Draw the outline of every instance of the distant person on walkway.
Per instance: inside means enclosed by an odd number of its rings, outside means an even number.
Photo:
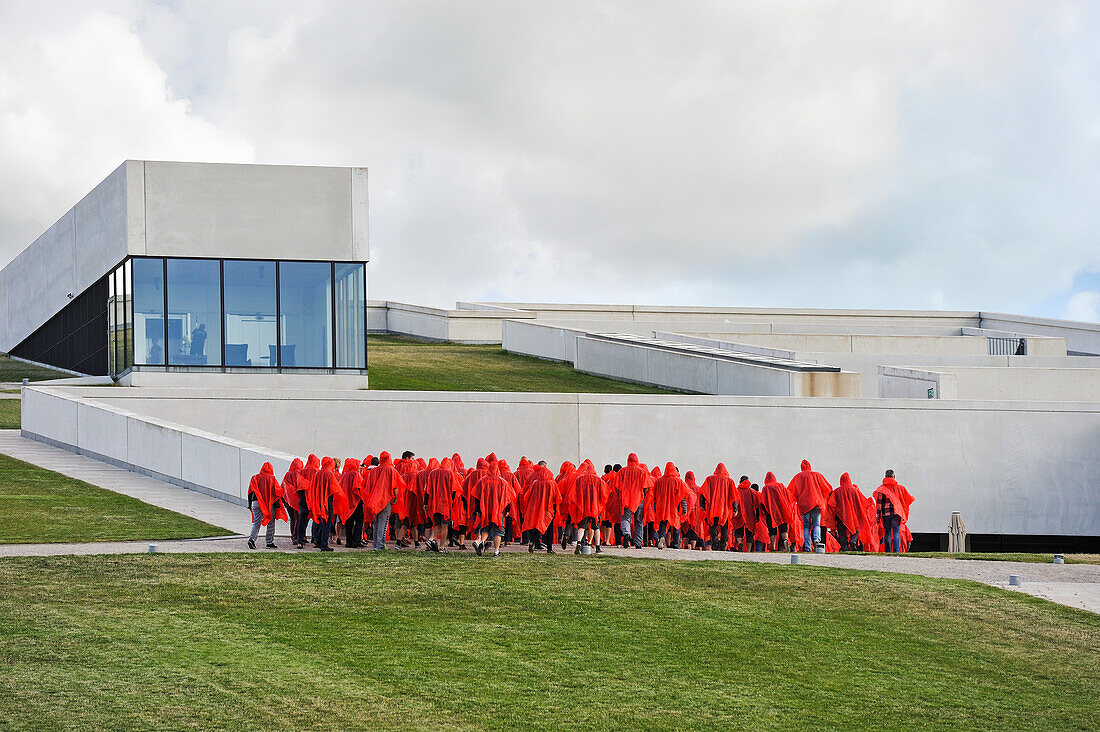
[[[494,461],[489,463],[488,472],[473,489],[474,515],[474,524],[478,529],[478,539],[474,544],[474,548],[479,557],[484,553],[486,541],[491,541],[495,556],[499,556],[499,549],[503,533],[504,520],[510,505],[515,498],[511,484],[502,478],[497,463]]]
[[[889,552],[902,552],[902,529],[908,521],[909,509],[914,499],[904,486],[897,482],[893,470],[886,470],[882,485],[873,493],[877,504],[877,518],[882,527],[884,543],[884,551]]]
[[[281,487],[274,475],[273,467],[269,461],[262,465],[260,472],[252,477],[248,489],[247,499],[253,522],[248,542],[249,549],[255,549],[257,536],[261,525],[266,526],[266,548],[277,548],[274,542],[276,519],[289,520],[280,500]]]
[[[310,489],[307,493],[307,498],[314,523],[318,526],[317,545],[322,552],[330,552],[334,550],[328,545],[330,531],[336,515],[347,515],[347,506],[336,470],[336,463],[332,457],[324,457],[321,462],[321,467],[312,480]]]
[[[289,520],[292,546],[299,544],[298,526],[299,522],[299,500],[297,484],[297,478],[299,471],[305,466],[300,458],[294,458],[288,470],[284,476],[281,486],[282,490],[282,500],[289,515]]]
[[[343,471],[340,476],[341,485],[347,499],[350,512],[346,524],[346,545],[349,549],[362,547],[363,531],[363,507],[361,495],[363,484],[359,461],[353,458],[347,458],[344,462]]]
[[[803,530],[803,551],[814,552],[817,543],[823,541],[821,534],[821,517],[828,498],[832,491],[832,486],[822,474],[812,470],[808,460],[802,460],[801,471],[792,478],[788,485],[788,490],[796,497],[798,509],[802,516]]]
[[[679,548],[679,534],[681,523],[681,505],[690,497],[689,489],[685,481],[681,479],[680,474],[674,463],[667,462],[662,477],[656,480],[649,493],[649,499],[657,528],[657,549],[662,550],[669,546],[668,533],[671,528],[674,532],[674,544]]]
[[[197,328],[192,331],[191,338],[190,354],[193,356],[205,356],[205,345],[207,338],[207,334],[205,324],[200,324]]]
[[[769,534],[769,543],[772,550],[777,551],[790,551],[792,547],[789,541],[789,532],[795,517],[791,510],[791,502],[786,486],[778,482],[773,472],[769,471],[765,477],[765,482],[761,493],[760,510],[762,514]]]
[[[580,469],[570,482],[570,503],[578,529],[578,541],[574,554],[580,554],[585,546],[595,546],[596,553],[601,553],[598,538],[600,517],[609,494],[610,488],[600,475],[596,473],[592,461],[587,459],[581,465]]]
[[[869,512],[869,507],[874,505],[851,480],[849,473],[844,473],[840,478],[839,486],[833,491],[827,502],[826,512],[828,525],[835,530],[841,551],[859,551],[872,546],[872,530],[871,526],[875,519],[874,514]]]
[[[535,468],[524,497],[522,512],[522,529],[528,533],[529,552],[540,551],[544,548],[549,555],[555,553],[553,547],[555,538],[554,533],[557,511],[561,498],[559,490],[553,474],[545,465],[545,461],[541,461]]]

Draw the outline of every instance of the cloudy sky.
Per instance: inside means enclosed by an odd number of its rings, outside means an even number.
[[[1088,2],[706,2],[325,2],[317,1],[58,2],[0,2],[0,264],[7,262],[125,158],[368,166],[371,190],[370,297],[439,305],[477,299],[780,306],[986,309],[1098,321],[1100,305],[1100,3]]]

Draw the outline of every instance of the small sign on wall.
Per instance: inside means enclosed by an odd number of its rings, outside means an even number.
[[[934,399],[935,397],[935,387],[931,387],[927,389],[927,398],[930,399]]]

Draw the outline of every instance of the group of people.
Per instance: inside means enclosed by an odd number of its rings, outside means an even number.
[[[386,550],[388,539],[399,548],[420,547],[444,554],[449,548],[465,550],[468,538],[476,554],[499,553],[502,543],[521,542],[532,552],[574,546],[575,553],[600,552],[607,546],[672,548],[708,551],[907,551],[912,538],[906,524],[913,498],[890,469],[870,498],[844,472],[836,488],[804,459],[799,472],[784,485],[769,471],[761,485],[743,475],[735,482],[722,462],[700,484],[691,470],[682,476],[673,462],[651,469],[630,453],[626,466],[607,464],[600,475],[591,460],[562,463],[556,476],[543,461],[520,460],[515,470],[491,453],[468,469],[459,455],[426,461],[407,450],[397,461],[387,452],[360,460],[310,456],[304,461],[296,458],[280,482],[269,462],[250,481],[247,498],[253,522],[248,544],[254,550],[261,526],[266,526],[266,547],[275,548],[275,520],[289,521],[292,543],[301,550],[308,543],[323,551],[333,551],[331,544]]]

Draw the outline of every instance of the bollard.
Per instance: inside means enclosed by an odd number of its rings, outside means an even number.
[[[29,385],[29,378],[24,377],[22,380],[22,386],[24,386],[24,387]]]
[[[792,565],[796,565],[800,563],[800,559],[799,555],[793,553],[790,557],[790,562]]]
[[[593,547],[590,545],[582,545],[581,550],[581,555],[591,555],[593,552]]]
[[[1064,564],[1064,554],[1054,554],[1053,560],[1053,564]]]
[[[1009,586],[1020,586],[1021,582],[1020,581],[1020,576],[1014,574],[1009,576]]]
[[[150,544],[149,546],[148,544],[148,553],[152,554],[153,553],[157,553],[158,549],[158,545],[154,544]]]
[[[814,553],[824,554],[826,551],[826,545],[820,542],[814,545]]]

